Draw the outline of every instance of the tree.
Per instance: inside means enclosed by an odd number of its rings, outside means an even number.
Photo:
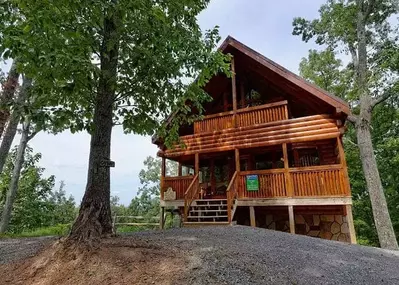
[[[162,163],[161,159],[148,156],[144,161],[144,168],[140,171],[139,176],[141,186],[138,189],[137,195],[132,200],[127,209],[130,215],[137,216],[142,216],[148,219],[159,215],[160,205],[160,189],[161,167]],[[166,175],[171,176],[176,176],[178,172],[178,166],[176,162],[168,160],[166,160]],[[174,222],[167,219],[167,224]]]
[[[21,121],[21,119],[24,114],[24,110],[26,109],[27,105],[26,103],[30,93],[32,85],[32,81],[28,78],[24,78],[21,90],[18,92],[17,97],[13,105],[13,109],[10,117],[8,123],[6,130],[3,135],[0,147],[0,173],[2,172],[5,162],[9,153],[17,131],[18,125]]]
[[[52,212],[51,223],[52,225],[63,224],[69,224],[73,222],[76,217],[77,213],[76,204],[75,206],[75,201],[72,195],[68,197],[66,196],[65,185],[64,181],[61,181],[58,190],[52,191],[51,196],[49,200],[49,205],[51,205]]]
[[[23,72],[33,79],[44,95],[37,99],[38,104],[48,100],[54,107],[37,115],[36,120],[51,118],[53,126],[62,128],[68,125],[72,131],[88,130],[91,136],[87,184],[78,217],[71,230],[69,241],[88,241],[112,234],[110,203],[110,154],[111,132],[114,124],[122,124],[125,131],[141,134],[152,134],[158,130],[169,113],[175,109],[182,110],[180,118],[185,119],[191,108],[202,110],[201,102],[209,98],[201,88],[216,72],[229,70],[228,57],[213,51],[218,40],[217,29],[207,32],[204,38],[195,18],[207,5],[209,1],[152,1],[106,0],[85,1],[75,0],[67,1],[35,2],[24,0],[17,0],[4,5],[2,16],[2,39],[0,45],[8,54],[24,63]],[[169,128],[169,133],[177,134],[177,126]],[[189,83],[192,78],[197,78],[194,83]]]
[[[20,75],[17,70],[17,62],[18,61],[14,60],[10,68],[7,78],[2,87],[3,91],[0,97],[0,137],[2,136],[7,122],[9,118],[10,114],[9,110],[9,106],[13,99],[16,90],[18,85],[18,80]]]
[[[399,249],[393,229],[373,148],[371,133],[372,113],[376,106],[391,97],[397,94],[398,83],[397,78],[397,70],[392,62],[392,58],[398,58],[398,46],[397,29],[393,28],[388,18],[398,13],[394,0],[369,1],[363,0],[329,0],[320,9],[320,18],[312,21],[308,21],[302,18],[296,18],[293,23],[294,27],[293,35],[302,35],[302,39],[306,42],[315,37],[318,44],[325,45],[331,50],[343,51],[351,55],[352,60],[348,68],[352,69],[353,75],[352,80],[356,97],[352,105],[354,114],[349,116],[348,120],[354,124],[363,171],[370,197],[374,219],[381,247],[391,249]],[[387,53],[391,55],[387,61]]]
[[[24,231],[31,230],[41,227],[53,225],[53,204],[50,199],[52,195],[52,190],[54,186],[54,176],[43,177],[44,168],[40,167],[38,164],[41,158],[41,154],[37,153],[33,153],[33,149],[28,146],[23,162],[21,174],[19,181],[19,188],[14,205],[8,232],[17,233]],[[7,192],[13,175],[12,174],[17,157],[17,147],[15,147],[9,155],[3,171],[0,176],[0,211],[3,211]]]

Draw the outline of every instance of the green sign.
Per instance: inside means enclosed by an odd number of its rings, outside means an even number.
[[[247,191],[259,191],[259,180],[258,175],[247,175],[246,178],[246,187]]]

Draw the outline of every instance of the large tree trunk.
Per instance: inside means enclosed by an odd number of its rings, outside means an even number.
[[[386,200],[377,165],[376,159],[374,154],[369,125],[359,122],[356,127],[357,133],[357,138],[363,169],[363,171],[370,196],[375,225],[377,230],[379,240],[381,248],[398,250],[398,245],[392,224],[389,214]]]
[[[19,146],[18,147],[17,154],[14,166],[11,180],[7,194],[4,208],[2,214],[0,225],[0,233],[4,233],[7,231],[11,217],[12,210],[13,206],[17,193],[18,189],[18,185],[21,171],[24,160],[24,156],[28,141],[29,141],[29,134],[30,122],[28,121],[23,124],[23,128]]]
[[[11,66],[10,70],[8,74],[7,79],[3,86],[3,91],[0,97],[0,137],[2,136],[7,122],[10,114],[8,104],[11,103],[15,93],[15,91],[18,85],[18,80],[20,75],[17,71],[17,60],[14,60]]]
[[[8,155],[16,133],[18,125],[20,121],[22,113],[22,106],[25,102],[28,95],[29,90],[32,84],[32,80],[25,77],[23,82],[22,87],[16,100],[14,109],[12,113],[2,140],[0,147],[0,174],[2,171]]]
[[[93,241],[105,236],[110,236],[113,232],[110,205],[110,168],[109,164],[110,160],[111,133],[113,124],[113,105],[116,89],[117,68],[119,44],[118,23],[118,18],[117,13],[109,13],[110,17],[104,19],[104,32],[101,50],[101,74],[94,108],[93,127],[91,135],[91,140],[86,191],[82,201],[78,217],[73,226],[68,239],[85,243]]]
[[[387,249],[398,249],[398,245],[390,218],[386,201],[373,148],[370,129],[373,101],[368,89],[367,48],[366,34],[365,13],[364,1],[358,1],[357,29],[358,45],[357,76],[357,81],[360,104],[360,113],[356,121],[355,125],[357,133],[357,140],[363,168],[363,171],[370,196],[375,224],[379,238],[380,246]]]

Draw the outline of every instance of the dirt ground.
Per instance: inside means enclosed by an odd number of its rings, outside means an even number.
[[[173,249],[160,248],[155,245],[144,242],[134,242],[131,238],[121,237],[103,241],[99,249],[89,252],[69,252],[60,254],[59,250],[60,246],[59,242],[51,243],[42,249],[37,256],[15,263],[0,265],[0,284],[49,285],[60,284],[88,285],[93,284],[175,284],[180,283],[178,279],[185,269],[189,270],[190,261],[185,259],[182,254]]]

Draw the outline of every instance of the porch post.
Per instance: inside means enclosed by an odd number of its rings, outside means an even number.
[[[164,180],[166,173],[166,161],[165,157],[162,157],[161,168],[161,179],[160,184],[161,200],[163,200],[164,195],[163,190],[164,192]]]
[[[178,176],[182,176],[182,166],[181,162],[178,162]]]
[[[290,233],[295,234],[295,223],[293,207],[294,206],[290,205],[288,207],[289,218],[290,232]]]
[[[356,236],[354,224],[352,212],[352,205],[345,205],[346,209],[346,214],[349,231],[350,238],[350,242],[351,244],[355,244],[357,243],[356,238]]]
[[[237,127],[236,115],[237,109],[237,98],[236,83],[235,64],[234,56],[233,58],[232,56],[231,63],[232,81],[232,93],[233,111],[233,118],[232,123],[233,127]]]
[[[237,108],[237,100],[236,83],[235,65],[235,62],[234,57],[232,57],[231,62],[232,81],[232,95],[233,109],[234,113],[236,112]]]
[[[250,206],[249,208],[250,212],[250,223],[251,227],[256,227],[256,222],[255,215],[254,206]]]
[[[161,207],[160,212],[160,225],[159,225],[161,230],[165,229],[164,228],[165,221],[164,212],[164,207]]]
[[[194,172],[195,170],[195,175],[199,173],[199,153],[195,153],[195,167]]]
[[[239,149],[235,149],[235,157],[236,171],[238,175],[240,171],[240,156]]]
[[[288,152],[286,143],[284,143],[282,144],[283,154],[284,163],[285,175],[285,182],[287,194],[288,197],[293,197],[293,191],[290,174],[289,169]]]

